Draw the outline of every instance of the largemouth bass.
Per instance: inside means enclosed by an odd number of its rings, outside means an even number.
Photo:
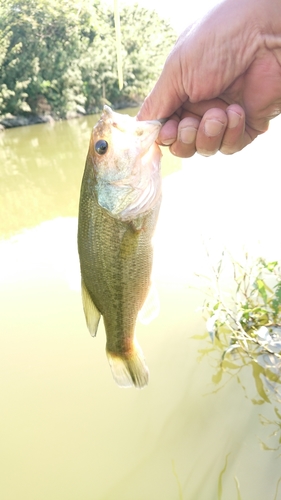
[[[134,332],[138,314],[144,304],[150,288],[150,279],[153,255],[151,241],[157,221],[161,200],[160,149],[155,142],[162,124],[159,120],[139,122],[134,118],[114,112],[105,105],[102,115],[92,132],[81,189],[79,211],[78,234],[78,245],[81,273],[83,306],[88,329],[94,337],[102,314],[107,338],[106,351],[113,376],[118,385],[125,387],[135,386],[140,388],[148,383],[149,373],[141,350],[136,341]]]

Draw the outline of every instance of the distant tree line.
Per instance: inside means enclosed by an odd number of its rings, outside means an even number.
[[[113,10],[99,0],[90,1],[60,0],[0,0],[0,116],[9,113],[14,115],[27,114],[49,114],[63,118],[72,112],[96,112],[106,101],[118,107],[129,100],[139,101],[146,95],[160,73],[164,61],[175,40],[175,33],[166,21],[160,19],[156,12],[147,10],[136,5],[123,7],[120,12],[121,22],[124,88],[120,91],[118,85],[116,47]]]

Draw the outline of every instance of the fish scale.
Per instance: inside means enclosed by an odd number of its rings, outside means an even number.
[[[99,174],[98,165],[99,156],[95,161],[95,155],[92,151],[95,139],[91,142],[82,182],[79,208],[78,243],[82,281],[82,293],[84,310],[89,330],[92,335],[96,334],[100,317],[102,314],[107,338],[106,349],[110,365],[115,379],[119,385],[125,387],[131,386],[142,387],[148,383],[148,371],[141,351],[136,342],[135,335],[135,326],[138,314],[144,303],[150,287],[153,254],[151,240],[155,228],[161,201],[161,191],[156,195],[154,205],[147,210],[127,220],[123,220],[100,205],[98,199],[99,190],[102,183],[98,183],[97,178]],[[104,119],[105,123],[104,135],[107,139],[110,132],[110,123]],[[96,129],[99,137],[103,137],[102,117]],[[114,127],[116,127],[116,116],[114,112]],[[101,169],[106,167],[104,162]]]

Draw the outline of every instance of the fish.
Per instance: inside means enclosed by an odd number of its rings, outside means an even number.
[[[87,325],[92,336],[96,336],[99,322],[102,315],[106,334],[106,352],[113,377],[120,387],[134,387],[141,388],[148,384],[149,372],[143,353],[136,339],[135,330],[137,318],[147,306],[147,300],[152,296],[151,277],[153,258],[152,239],[156,226],[162,198],[161,177],[161,150],[155,141],[163,124],[162,120],[140,121],[133,117],[113,111],[109,106],[105,105],[100,119],[92,131],[80,192],[78,224],[78,250],[80,262],[82,302]],[[157,315],[157,299],[151,313]]]

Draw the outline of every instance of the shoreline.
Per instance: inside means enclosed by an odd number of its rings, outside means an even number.
[[[51,115],[41,116],[40,115],[24,116],[21,115],[17,116],[10,115],[5,117],[0,117],[0,132],[13,128],[32,125],[38,124],[49,123],[53,123],[59,120],[55,120]]]
[[[5,116],[0,116],[0,132],[13,128],[34,125],[39,124],[50,123],[52,124],[59,121],[66,121],[77,118],[94,114],[98,114],[102,112],[102,108],[98,109],[83,113],[75,112],[69,112],[65,118],[54,117],[50,114],[42,115],[21,115],[15,116],[10,114]],[[141,106],[141,102],[131,101],[128,100],[121,103],[115,105],[111,105],[113,110],[123,109]]]

